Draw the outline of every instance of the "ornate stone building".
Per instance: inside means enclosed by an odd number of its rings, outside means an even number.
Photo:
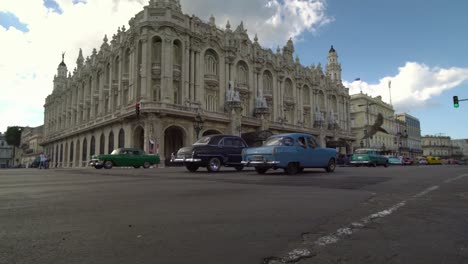
[[[46,152],[59,167],[85,166],[91,155],[109,152],[118,147],[138,147],[161,155],[162,160],[168,159],[172,152],[195,141],[197,134],[204,135],[215,133],[237,134],[268,130],[275,133],[299,131],[314,134],[323,145],[341,147],[340,152],[351,152],[350,143],[354,140],[350,125],[350,91],[341,84],[341,66],[334,48],[330,48],[325,73],[321,65],[306,67],[300,64],[299,58],[293,59],[294,48],[293,41],[289,40],[282,50],[278,47],[276,52],[261,47],[257,37],[252,41],[242,23],[233,30],[228,22],[224,29],[217,28],[214,16],[206,24],[197,17],[183,14],[178,0],[151,0],[147,6],[129,21],[130,28],[120,27],[110,41],[106,36],[99,50],[94,49],[91,55],[85,58],[81,50],[74,71],[70,74],[63,60],[58,67],[52,94],[47,97],[45,105],[44,144]],[[135,104],[140,102],[140,114],[136,115]]]
[[[21,158],[21,164],[25,166],[25,167],[29,167],[33,162],[43,151],[43,149],[41,145],[43,140],[43,126],[39,126],[37,127],[23,127],[21,133],[21,140],[20,147],[22,151]],[[54,153],[57,154],[59,153]]]

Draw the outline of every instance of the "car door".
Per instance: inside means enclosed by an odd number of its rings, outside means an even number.
[[[240,164],[242,160],[242,150],[246,147],[242,139],[238,138],[234,138],[233,141],[233,148],[232,150],[233,152],[231,156],[232,160],[230,160],[230,162]]]
[[[322,150],[318,145],[314,138],[310,137],[306,137],[307,147],[307,151],[304,156],[306,156],[308,161],[307,166],[310,167],[316,167],[323,166],[320,164],[324,163],[324,157],[322,157],[321,150]]]
[[[231,137],[227,137],[223,139],[223,147],[222,147],[224,158],[225,156],[225,163],[228,164],[236,163],[237,155],[237,149],[235,145],[235,138]]]

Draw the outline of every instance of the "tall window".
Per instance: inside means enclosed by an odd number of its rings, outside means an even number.
[[[304,105],[310,105],[310,90],[308,86],[304,86],[303,91],[303,99]]]
[[[96,155],[95,154],[95,138],[96,137],[92,136],[90,144],[90,156]]]
[[[87,139],[85,138],[83,142],[82,151],[82,162],[88,161],[87,160]]]
[[[293,85],[290,79],[287,79],[285,83],[285,96],[289,97],[293,97]]]
[[[205,74],[211,75],[218,76],[218,61],[217,54],[212,50],[208,50],[205,54],[205,60],[204,58],[205,66]]]
[[[118,148],[123,148],[125,144],[125,133],[123,129],[120,129],[119,134],[118,144]]]
[[[248,83],[248,72],[247,67],[244,62],[240,62],[238,65],[237,70],[237,83],[240,85],[247,85]]]
[[[112,153],[112,152],[114,149],[114,135],[112,131],[109,134],[109,139],[108,154]]]
[[[100,146],[99,150],[100,148],[99,154],[104,154],[105,150],[105,138],[104,134],[101,134],[100,139]]]
[[[263,75],[263,93],[266,95],[272,95],[273,93],[273,82],[271,74],[269,71],[265,71]]]

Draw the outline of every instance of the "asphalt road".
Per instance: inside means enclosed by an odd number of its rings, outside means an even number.
[[[182,168],[126,169],[99,170],[91,169],[58,169],[42,170],[32,169],[0,170],[0,263],[48,263],[106,264],[181,263],[243,263],[461,263],[468,263],[468,166],[414,166],[382,168],[339,168],[331,175],[321,170],[309,170],[297,176],[285,176],[279,171],[258,176],[254,171],[236,172],[232,169],[225,169],[222,173],[210,174],[204,171],[189,173]]]

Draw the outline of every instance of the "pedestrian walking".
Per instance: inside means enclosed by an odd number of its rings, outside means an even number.
[[[42,167],[47,168],[45,167],[47,158],[45,154],[43,153],[41,153],[39,157],[40,158],[39,163],[39,169],[40,169],[44,168]]]

